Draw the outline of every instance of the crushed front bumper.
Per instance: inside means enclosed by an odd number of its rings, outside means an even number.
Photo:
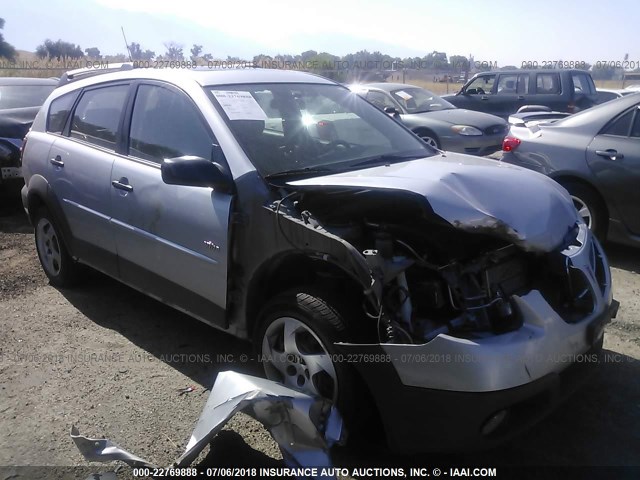
[[[381,358],[383,362],[353,362],[368,385],[379,410],[390,447],[402,452],[461,450],[496,444],[527,428],[553,410],[555,405],[573,391],[588,370],[598,364],[598,354],[602,347],[604,326],[616,315],[618,304],[612,297],[610,270],[602,248],[583,224],[575,243],[562,252],[562,262],[573,277],[582,279],[582,286],[592,304],[591,312],[569,322],[557,313],[538,289],[512,298],[523,319],[522,326],[515,331],[471,339],[441,334],[426,344],[377,344],[373,345],[337,344],[340,351],[349,358]]]

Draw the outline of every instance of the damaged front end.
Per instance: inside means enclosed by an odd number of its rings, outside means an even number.
[[[355,364],[373,392],[387,430],[401,430],[390,422],[387,411],[406,407],[398,402],[402,393],[386,400],[391,385],[452,393],[493,394],[547,381],[549,376],[561,374],[578,356],[601,348],[603,328],[616,313],[617,303],[612,298],[610,270],[601,246],[578,217],[566,192],[551,180],[507,167],[485,168],[481,161],[452,155],[447,159],[418,161],[290,182],[285,200],[273,206],[282,233],[294,247],[343,267],[362,285],[365,321],[362,330],[376,330],[377,342],[355,338],[353,343],[336,345],[344,353],[384,354],[386,365]],[[483,419],[470,421],[478,437],[494,434],[507,415],[500,414],[491,429],[482,427],[497,411],[509,411],[501,400],[481,400]],[[333,248],[334,258],[318,249],[313,234],[337,240],[344,248]],[[506,402],[514,404],[530,396],[523,394]],[[396,444],[407,445],[406,439],[396,438]],[[410,450],[422,448],[412,443]]]

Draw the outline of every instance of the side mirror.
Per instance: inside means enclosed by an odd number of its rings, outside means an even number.
[[[474,95],[478,94],[478,92],[476,88],[472,88],[468,89],[462,89],[460,93],[463,95]]]
[[[399,117],[400,113],[395,107],[389,107],[389,106],[384,108],[384,112],[391,116],[395,118]]]
[[[161,171],[163,182],[167,184],[200,187],[209,187],[221,193],[232,193],[234,190],[234,183],[228,176],[221,165],[210,160],[195,156],[183,156],[163,160],[161,167]]]

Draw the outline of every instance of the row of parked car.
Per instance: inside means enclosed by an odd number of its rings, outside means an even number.
[[[604,327],[616,313],[607,258],[563,188],[550,178],[506,163],[476,156],[498,148],[507,133],[506,119],[456,108],[453,104],[416,87],[389,84],[347,88],[328,79],[300,72],[255,69],[225,70],[157,70],[126,68],[104,73],[73,72],[44,101],[22,146],[23,206],[35,228],[36,251],[52,285],[69,288],[82,276],[80,265],[90,266],[225,332],[253,341],[269,378],[306,392],[333,400],[353,431],[378,417],[390,446],[399,451],[458,450],[499,443],[537,422],[574,388],[584,366],[568,360],[602,349]],[[526,151],[524,138],[515,151]]]

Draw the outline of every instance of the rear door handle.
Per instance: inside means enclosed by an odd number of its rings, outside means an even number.
[[[596,155],[606,158],[613,161],[624,158],[623,154],[617,152],[617,150],[613,149],[609,149],[605,150],[596,150]]]
[[[112,182],[112,186],[117,189],[129,192],[133,191],[133,186],[129,184],[125,183],[121,183],[121,181],[113,180]],[[123,180],[125,179],[120,179]]]
[[[490,98],[487,96],[481,96],[481,100],[487,100]]]
[[[518,98],[516,99],[520,100],[524,100],[525,97],[522,95],[520,95],[516,97]]]
[[[62,159],[60,155],[58,155],[55,157],[50,159],[50,163],[55,166],[57,166],[63,168],[64,166],[64,161],[62,161]]]

